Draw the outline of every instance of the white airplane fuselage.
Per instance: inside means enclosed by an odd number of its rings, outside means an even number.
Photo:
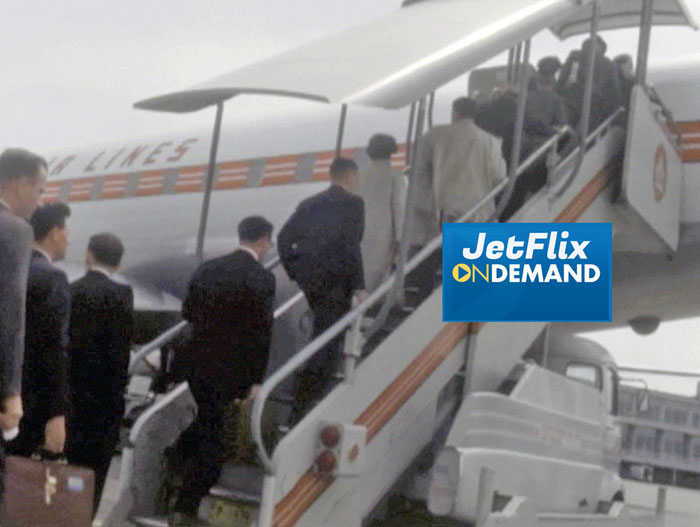
[[[196,264],[195,248],[212,134],[206,132],[169,136],[127,144],[114,144],[47,155],[50,163],[46,199],[67,201],[73,210],[70,225],[73,240],[65,264],[71,278],[78,275],[89,235],[102,231],[111,231],[123,238],[126,248],[123,275],[156,291],[165,291],[181,298],[189,275]],[[208,257],[227,252],[236,246],[236,225],[245,215],[264,214],[278,230],[302,199],[327,187],[328,167],[333,157],[338,123],[338,108],[318,105],[305,112],[252,123],[223,123],[204,251]],[[616,254],[614,260],[613,325],[620,325],[639,315],[656,315],[663,320],[700,315],[700,213],[700,150],[700,77],[698,60],[682,62],[650,72],[650,80],[677,122],[682,123],[684,173],[679,250],[672,255]],[[343,142],[343,152],[363,165],[368,161],[363,149],[373,132],[392,133],[402,144],[407,134],[408,110],[384,111],[350,107]],[[445,123],[449,113],[449,104],[455,94],[438,93],[434,123]],[[148,310],[176,310],[174,299],[160,304],[152,302],[137,307]],[[404,167],[403,149],[392,159],[395,167]]]

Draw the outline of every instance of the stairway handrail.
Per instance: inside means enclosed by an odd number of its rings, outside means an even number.
[[[576,168],[569,173],[562,183],[559,184],[558,188],[552,191],[551,201],[556,200],[564,194],[571,184],[576,178],[581,167],[586,148],[597,139],[605,133],[612,126],[619,116],[626,112],[625,106],[620,106],[586,137],[582,144],[576,146],[558,166],[566,166],[571,159],[575,156],[577,160]]]
[[[133,374],[138,364],[142,361],[151,353],[157,350],[174,339],[178,335],[190,324],[187,320],[182,320],[162,333],[139,349],[130,361],[128,371],[129,376]],[[281,262],[279,256],[276,256],[263,266],[268,270],[272,270],[278,266]],[[278,318],[277,312],[285,308],[280,314],[284,314],[291,306],[287,305],[292,300],[288,301],[275,311],[275,318]],[[292,298],[298,300],[298,294]]]
[[[265,381],[256,396],[251,414],[251,434],[256,444],[261,463],[268,474],[274,474],[275,469],[272,457],[265,448],[262,438],[262,415],[265,404],[271,393],[282,381],[297,370],[329,342],[346,330],[389,292],[398,278],[395,271],[372,293],[354,308],[294,355]],[[573,131],[567,125],[551,137],[521,163],[516,171],[513,180],[518,177],[541,157],[547,153],[561,138]],[[431,254],[442,245],[442,235],[440,234],[434,238],[407,262],[404,272],[406,275],[413,270]],[[473,207],[457,220],[457,224],[468,221],[485,205],[493,200],[511,181],[506,179],[485,196]]]
[[[327,344],[341,333],[346,330],[390,291],[397,277],[395,272],[379,287],[355,307],[293,356],[264,382],[255,398],[251,415],[251,433],[258,449],[258,454],[265,470],[269,474],[275,474],[274,465],[264,446],[262,439],[262,413],[266,402],[271,392],[286,378],[298,369]],[[414,269],[442,244],[442,236],[438,235],[409,260],[405,269],[406,274]],[[464,222],[470,218],[486,204],[500,193],[506,185],[508,181],[503,181],[457,221]]]

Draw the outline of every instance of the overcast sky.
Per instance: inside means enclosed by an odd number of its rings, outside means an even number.
[[[366,21],[397,8],[401,0],[305,0],[297,3],[284,0],[199,0],[61,0],[4,0],[0,50],[4,72],[0,77],[0,147],[23,146],[42,152],[60,148],[150,135],[194,127],[211,127],[212,110],[189,115],[170,115],[133,110],[132,105],[137,100],[193,84],[302,43]],[[609,348],[621,363],[700,371],[699,320],[664,324],[652,337],[638,337],[628,330],[599,333],[594,337]],[[661,63],[668,57],[700,53],[700,35],[683,28],[660,28],[653,31],[652,62]],[[562,59],[581,39],[560,43],[547,33],[533,40],[533,59],[556,52]],[[609,54],[635,53],[637,40],[635,30],[604,34],[609,44]],[[227,110],[228,119],[261,111],[260,101],[251,97]],[[695,381],[670,381],[654,384],[672,390],[694,394]]]

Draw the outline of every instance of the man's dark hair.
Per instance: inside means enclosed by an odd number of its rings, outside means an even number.
[[[11,148],[3,151],[0,155],[0,185],[4,185],[11,182],[24,177],[35,179],[39,177],[40,168],[49,169],[46,161],[41,157],[26,150],[17,148]]]
[[[272,237],[273,225],[268,220],[261,216],[250,216],[243,219],[238,225],[238,235],[240,241],[249,242],[254,242],[266,237]]]
[[[368,144],[367,151],[368,156],[373,160],[378,160],[389,159],[391,155],[397,152],[397,144],[395,138],[389,134],[376,134],[371,137]]]
[[[93,256],[97,263],[113,267],[119,266],[124,252],[124,246],[120,239],[115,235],[111,233],[100,233],[92,236],[89,240],[87,249]]]
[[[478,111],[478,105],[477,101],[471,98],[465,97],[460,97],[453,101],[452,106],[452,113],[460,118],[464,119],[468,118],[473,120],[476,116]]]
[[[69,206],[64,203],[58,202],[43,205],[37,208],[30,219],[30,223],[33,229],[35,241],[40,242],[46,238],[53,228],[57,228],[61,229],[65,227],[66,219],[70,216],[71,212]]]
[[[595,44],[601,47],[603,56],[607,51],[607,44],[605,40],[599,35],[596,35]],[[589,36],[582,44],[582,50],[586,50],[589,45],[590,45],[591,41],[590,37]]]
[[[537,70],[540,76],[553,78],[561,67],[561,62],[558,57],[554,56],[545,57],[538,61],[537,66]]]
[[[358,171],[358,166],[354,160],[347,158],[339,157],[334,159],[330,166],[330,176],[332,181],[336,181],[341,180],[351,173]]]

